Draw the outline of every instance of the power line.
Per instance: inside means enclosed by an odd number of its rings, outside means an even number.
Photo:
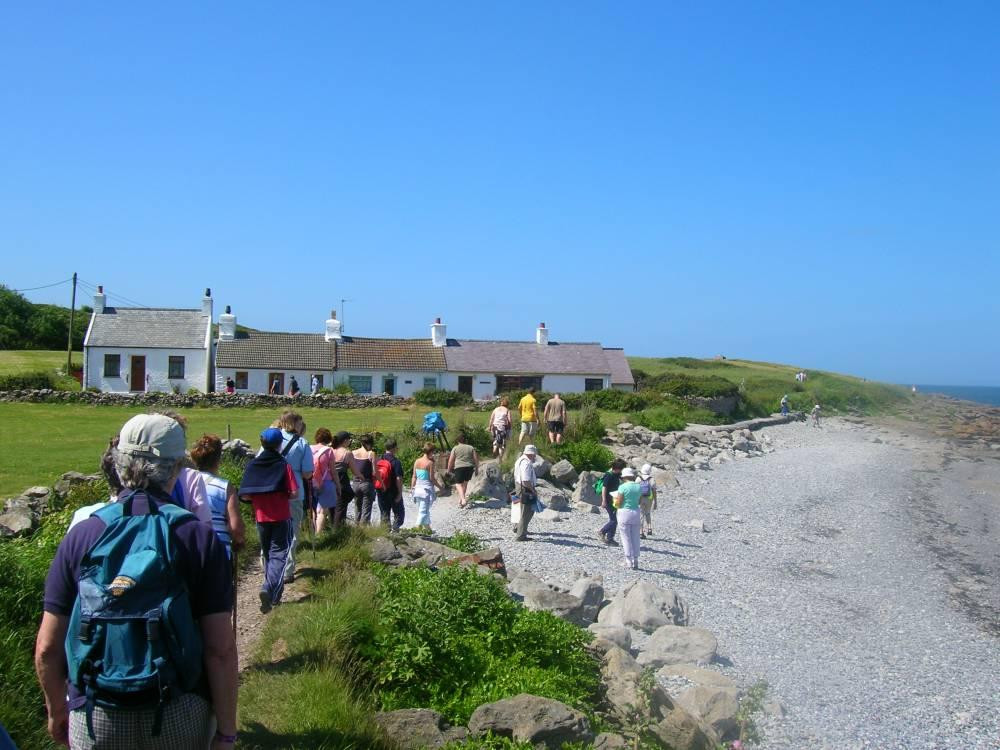
[[[148,308],[149,306],[131,299],[120,294],[109,292],[104,292],[108,297],[112,297],[132,305],[143,308]],[[79,282],[89,288],[93,292],[97,292],[98,286],[84,280],[80,278]]]
[[[30,288],[18,289],[13,289],[9,291],[20,293],[44,289],[54,287],[59,285],[68,283],[72,281],[72,277],[60,281],[45,285]]]

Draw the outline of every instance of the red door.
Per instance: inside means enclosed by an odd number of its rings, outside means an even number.
[[[131,360],[130,390],[134,392],[144,392],[146,389],[146,375],[145,356],[136,356],[132,355]]]

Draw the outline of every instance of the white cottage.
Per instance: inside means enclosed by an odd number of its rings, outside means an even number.
[[[186,392],[191,389],[207,393],[212,383],[212,329],[213,303],[210,289],[206,289],[200,309],[132,308],[108,306],[103,287],[99,287],[94,299],[94,308],[84,341],[83,386],[103,391],[140,393],[145,391]]]

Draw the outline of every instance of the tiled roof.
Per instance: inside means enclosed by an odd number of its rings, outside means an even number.
[[[387,339],[344,336],[336,348],[337,369],[380,369],[395,370],[444,371],[446,367],[445,355],[440,347],[434,347],[429,339]]]
[[[634,379],[623,349],[619,348],[605,348],[604,353],[611,369],[611,385],[635,385]]]
[[[94,315],[86,346],[101,347],[165,348],[180,349],[204,349],[210,320],[198,310],[185,309],[130,308],[106,307],[103,313]]]
[[[450,339],[444,351],[449,371],[512,374],[566,374],[611,375],[611,368],[600,343],[564,343],[550,342],[545,346],[530,342],[462,340]]]
[[[275,332],[247,331],[238,333],[233,341],[219,341],[216,352],[216,367],[235,368],[285,370],[299,369],[323,371],[334,370],[335,350],[334,344],[326,341],[323,334],[283,333]]]

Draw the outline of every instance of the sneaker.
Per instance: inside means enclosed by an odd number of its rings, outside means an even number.
[[[640,531],[640,537],[641,539],[645,539],[646,538],[646,534],[643,530],[641,533]]]
[[[289,575],[291,576],[285,576],[283,579],[284,585],[288,585],[294,582],[294,575]]]
[[[527,541],[531,541],[533,539],[529,536],[525,535],[526,536],[519,536],[515,537],[514,541],[519,542]]]
[[[620,544],[613,538],[606,538],[605,540],[605,544],[609,546],[620,546]]]
[[[602,542],[606,544],[608,540],[607,539],[605,535],[602,531],[598,530],[597,533],[597,538]]]
[[[260,605],[260,609],[261,613],[266,614],[270,612],[272,608],[271,596],[266,590],[262,589],[259,591]]]
[[[632,570],[639,570],[639,568],[638,561],[633,561],[631,565]]]

